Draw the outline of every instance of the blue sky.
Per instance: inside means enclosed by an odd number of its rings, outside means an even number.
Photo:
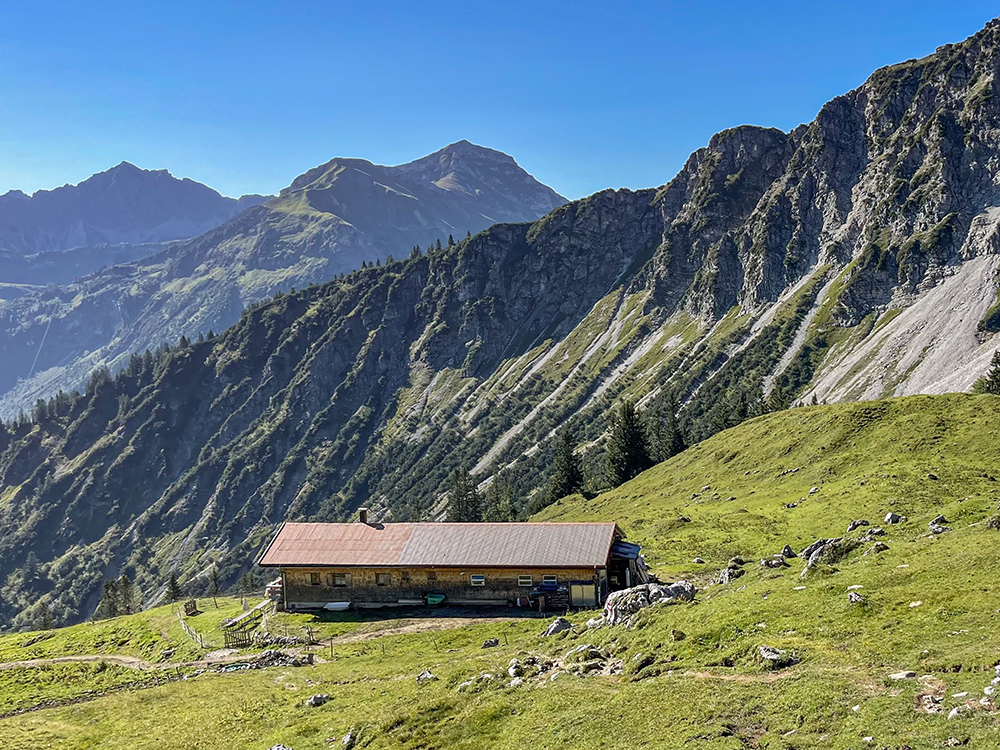
[[[228,195],[277,191],[303,171],[336,156],[357,156],[388,165],[411,160],[462,138],[508,152],[531,173],[570,198],[608,187],[649,187],[669,181],[689,154],[721,129],[746,123],[789,129],[812,118],[824,102],[859,85],[877,67],[932,53],[938,45],[967,38],[998,12],[996,4],[971,0],[945,3],[907,2],[578,2],[254,2],[39,2],[0,4],[0,193],[16,187],[27,192],[75,182],[124,160],[202,181]]]

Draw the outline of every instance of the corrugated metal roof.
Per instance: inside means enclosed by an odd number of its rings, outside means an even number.
[[[369,525],[358,523],[334,524],[312,524],[288,523],[283,526],[259,561],[262,566],[302,566],[501,567],[596,567],[606,563],[616,530],[615,523],[433,523]]]
[[[259,564],[263,566],[300,565],[341,566],[362,564],[376,566],[395,565],[414,528],[414,524],[401,524],[371,525],[359,523],[285,523],[262,556]]]

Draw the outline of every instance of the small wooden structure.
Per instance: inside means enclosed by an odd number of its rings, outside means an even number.
[[[197,607],[197,601],[193,598],[184,601],[184,611],[186,616],[193,616],[199,614],[199,611]]]
[[[248,611],[236,617],[222,623],[224,642],[226,648],[244,648],[252,645],[254,632],[260,624],[266,609],[274,604],[269,600],[265,600]]]

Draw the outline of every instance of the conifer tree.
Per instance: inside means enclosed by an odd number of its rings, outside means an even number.
[[[447,245],[448,247],[452,247],[456,244],[451,234],[449,234],[447,240]]]
[[[1000,395],[1000,350],[992,356],[990,369],[986,375],[982,376],[976,380],[973,386],[973,392],[979,394],[985,394]]]
[[[30,551],[26,557],[23,571],[25,583],[29,584],[34,583],[40,577],[40,565],[37,556],[33,551]]]
[[[448,517],[449,522],[477,522],[482,520],[482,513],[479,496],[474,483],[467,469],[455,469],[451,476],[451,495],[449,500]]]
[[[648,429],[651,454],[656,461],[664,461],[680,453],[687,447],[685,437],[678,420],[676,402],[668,401],[653,414]]]
[[[43,601],[38,605],[35,618],[33,624],[34,630],[46,631],[54,628],[54,619],[48,603]]]
[[[209,592],[213,599],[216,608],[218,608],[217,597],[220,591],[217,565],[213,565],[211,573],[210,584],[210,590]]]
[[[167,589],[167,599],[171,602],[177,601],[183,598],[183,592],[177,578],[176,573],[172,572],[169,578]]]
[[[631,401],[625,400],[613,417],[610,427],[606,458],[606,471],[608,480],[614,488],[633,478],[652,465],[646,435],[638,412]]]
[[[120,606],[118,585],[116,579],[110,579],[104,581],[102,595],[94,615],[95,619],[108,619],[116,617],[121,613]]]
[[[440,239],[439,237],[436,241],[435,245],[435,249],[439,251],[442,249],[442,244]]]
[[[576,444],[572,432],[567,428],[561,431],[557,437],[556,455],[554,463],[553,472],[548,488],[548,497],[550,502],[581,491],[584,481],[582,468],[579,457],[575,454]]]
[[[501,471],[494,477],[493,481],[487,489],[483,512],[483,520],[493,523],[514,521],[514,504],[513,491],[506,471]]]
[[[138,610],[135,587],[127,573],[123,572],[120,576],[117,582],[118,598],[118,608],[121,615],[135,614]]]

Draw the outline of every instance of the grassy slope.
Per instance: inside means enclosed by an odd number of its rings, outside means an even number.
[[[990,428],[1000,419],[1000,398],[947,395],[794,410],[751,421],[654,468],[626,486],[589,501],[568,498],[545,515],[562,519],[614,518],[649,551],[663,578],[692,577],[703,585],[697,604],[648,610],[634,629],[603,629],[541,640],[535,621],[491,622],[443,632],[383,636],[375,641],[337,646],[334,661],[304,668],[215,675],[0,720],[1,735],[18,747],[143,747],[254,748],[281,741],[298,750],[325,748],[351,728],[362,727],[362,746],[427,748],[606,747],[612,734],[621,747],[786,748],[941,747],[949,737],[970,738],[970,746],[991,747],[1000,723],[992,712],[978,711],[949,722],[946,712],[964,701],[949,696],[967,689],[977,700],[1000,655],[998,562],[1000,535],[980,522],[995,511],[997,483],[990,475],[1000,458],[1000,438]],[[852,518],[879,519],[890,509],[911,518],[905,525],[887,528],[889,550],[877,556],[856,553],[815,575],[800,579],[801,561],[776,572],[748,564],[746,575],[727,587],[706,585],[733,553],[754,559],[778,551],[787,541],[797,550],[817,536],[841,536]],[[512,656],[529,652],[556,655],[587,641],[604,646],[626,662],[625,677],[559,678],[516,689],[459,694],[457,683],[483,670],[500,670]],[[933,675],[944,684],[944,714],[926,715],[913,709],[921,683],[886,679],[900,668]],[[799,651],[802,664],[772,675],[754,664],[753,653],[761,643]],[[926,537],[927,521],[941,511],[954,529],[938,538]],[[302,706],[305,696],[329,692],[333,701],[318,710]],[[846,587],[860,584],[866,604],[848,605]],[[430,667],[441,679],[418,688],[413,678]],[[483,651],[481,641],[505,633],[509,644]],[[635,673],[633,655],[653,654],[654,664]],[[351,624],[324,625],[332,635]]]

